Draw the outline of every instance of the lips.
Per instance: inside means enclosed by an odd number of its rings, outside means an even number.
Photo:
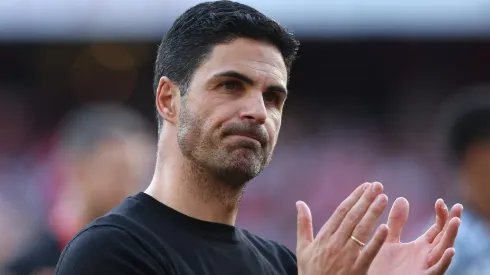
[[[260,143],[261,146],[266,146],[267,142],[267,136],[264,134],[259,133],[255,132],[234,132],[226,135],[227,136],[236,136],[249,139],[252,139]]]
[[[248,138],[253,139],[257,141],[262,144],[263,142],[259,136],[253,134],[247,133],[236,133],[238,134],[233,134],[231,135],[244,137]]]
[[[268,135],[264,128],[257,125],[253,125],[245,123],[241,124],[236,123],[227,125],[223,129],[223,136],[238,136],[243,137],[257,141],[263,146],[266,146],[268,142]]]

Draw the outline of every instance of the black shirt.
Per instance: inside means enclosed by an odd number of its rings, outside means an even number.
[[[13,260],[6,264],[5,271],[3,271],[9,275],[34,275],[40,273],[44,270],[54,270],[61,254],[61,247],[60,243],[49,230],[43,230],[38,240],[33,242],[15,258]]]
[[[245,230],[227,225],[201,221],[182,214],[164,205],[145,193],[141,193],[130,197],[104,217],[98,219],[79,233],[68,245],[63,252],[55,272],[59,275],[165,275],[170,274],[201,275],[260,275],[297,274],[296,257],[286,247],[252,234]]]

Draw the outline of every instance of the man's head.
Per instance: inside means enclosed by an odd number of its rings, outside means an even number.
[[[95,104],[72,112],[63,122],[60,129],[60,145],[58,149],[58,155],[64,163],[65,180],[68,187],[75,190],[76,196],[75,200],[80,202],[82,208],[89,212],[88,216],[95,218],[105,213],[115,206],[127,196],[137,191],[149,181],[154,166],[153,159],[154,144],[146,120],[135,112],[122,106],[109,104]]]
[[[449,141],[451,153],[454,163],[458,165],[464,165],[465,162],[473,160],[477,155],[479,159],[484,156],[490,160],[490,105],[485,107],[483,106],[470,110],[458,117],[450,130]],[[490,161],[486,161],[480,164],[486,165],[488,171],[490,172]],[[486,154],[474,154],[477,152],[485,152]]]
[[[197,166],[220,180],[239,187],[257,175],[268,163],[275,146],[281,123],[282,110],[287,94],[287,86],[290,69],[296,55],[298,44],[294,37],[276,22],[250,7],[231,1],[204,2],[193,7],[180,16],[163,39],[159,48],[155,72],[156,103],[159,115],[160,125],[164,130],[164,135],[174,136],[183,156]]]
[[[474,88],[466,89],[456,97],[452,101],[446,111],[447,133],[446,142],[450,160],[460,173],[463,194],[467,201],[478,200],[480,195],[484,195],[486,197],[490,195],[490,98],[488,95],[488,87],[476,87]]]

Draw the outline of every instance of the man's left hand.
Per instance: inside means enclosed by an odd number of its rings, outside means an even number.
[[[436,222],[427,232],[415,240],[409,243],[401,243],[400,239],[403,227],[408,219],[409,207],[408,201],[404,198],[398,198],[394,203],[389,215],[388,220],[389,233],[385,243],[374,260],[369,270],[368,275],[375,275],[441,275],[445,273],[449,266],[455,253],[455,249],[453,247],[461,221],[461,217],[463,209],[462,204],[457,204],[453,206],[450,212],[442,199],[437,200],[435,205],[436,215]]]

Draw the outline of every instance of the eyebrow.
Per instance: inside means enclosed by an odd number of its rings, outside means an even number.
[[[213,78],[224,77],[228,77],[237,79],[242,81],[251,86],[255,85],[255,81],[243,74],[236,71],[224,71],[226,72],[219,73],[213,76]],[[267,87],[267,92],[279,92],[283,93],[287,95],[288,93],[287,89],[280,85],[272,85]]]

